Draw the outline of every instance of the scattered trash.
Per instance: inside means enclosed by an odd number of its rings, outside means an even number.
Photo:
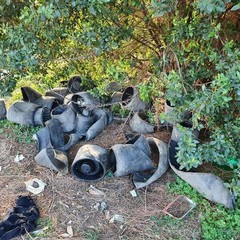
[[[40,180],[36,178],[29,180],[25,182],[26,188],[28,191],[34,194],[38,194],[44,191],[44,189],[46,185],[45,183]]]
[[[61,237],[65,238],[69,238],[71,236],[67,233],[63,233],[62,235],[61,233]]]
[[[192,200],[183,195],[180,195],[176,198],[162,210],[164,213],[176,219],[182,219],[188,215],[193,209],[196,205]]]
[[[39,217],[39,210],[33,199],[29,196],[19,196],[17,200],[16,201],[16,206],[12,209],[8,215],[4,220],[0,222],[0,239],[4,240],[11,239],[17,237],[26,233],[32,232],[37,226],[36,220],[37,221]]]
[[[67,232],[71,238],[73,235],[73,230],[71,225],[68,225],[67,228]]]
[[[106,220],[110,220],[110,211],[109,210],[105,210],[104,213]]]
[[[102,191],[98,189],[91,185],[90,186],[88,190],[87,190],[91,195],[98,196],[105,196],[105,193]]]
[[[108,209],[108,206],[106,202],[101,202],[100,205],[100,211],[103,212]]]
[[[137,197],[138,195],[136,191],[137,190],[131,190],[130,193],[132,197]]]
[[[2,171],[2,166],[0,166],[0,171]]]
[[[100,211],[100,212],[105,214],[106,210],[107,212],[108,206],[106,202],[99,202],[95,204],[91,207],[94,209],[98,211]]]
[[[123,223],[127,221],[125,219],[124,216],[118,214],[114,214],[112,218],[110,219],[109,223],[115,223],[113,222]]]
[[[16,155],[15,160],[14,158],[14,162],[18,163],[22,161],[22,160],[26,158],[21,154],[20,155]]]
[[[98,211],[100,207],[100,203],[97,203],[93,205],[92,208]]]
[[[50,227],[46,226],[43,228],[32,231],[32,234],[37,235],[43,234],[45,230],[46,230]]]

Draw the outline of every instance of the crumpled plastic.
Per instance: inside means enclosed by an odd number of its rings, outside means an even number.
[[[0,240],[8,240],[17,237],[26,233],[26,232],[30,232],[34,230],[37,226],[36,222],[39,217],[39,212],[38,208],[33,199],[29,196],[19,196],[19,197],[16,201],[16,205],[13,209],[13,210],[6,219],[1,222],[0,223]]]

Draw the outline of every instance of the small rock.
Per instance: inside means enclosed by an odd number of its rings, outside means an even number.
[[[35,181],[34,180],[32,185],[34,188],[38,188],[39,187],[39,183]]]

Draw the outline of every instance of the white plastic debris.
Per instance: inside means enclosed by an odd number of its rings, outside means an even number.
[[[15,160],[14,158],[14,162],[18,163],[22,161],[22,160],[26,158],[21,154],[20,155],[16,155]]]
[[[50,227],[46,226],[44,228],[38,229],[35,230],[31,232],[31,233],[35,235],[44,234],[44,231],[48,229]]]
[[[71,225],[68,225],[67,228],[67,233],[65,233],[61,234],[61,237],[65,238],[69,238],[73,237],[73,230]]]
[[[37,134],[33,134],[32,139],[32,140],[37,141],[38,141],[38,139]]]
[[[125,221],[125,220],[124,216],[118,214],[114,214],[112,218],[110,219],[109,223],[115,223],[113,222],[124,223]]]
[[[25,182],[26,188],[28,191],[34,194],[38,194],[44,191],[44,189],[46,185],[45,183],[40,180],[36,178],[32,179],[31,179]]]
[[[98,212],[100,205],[100,203],[97,203],[93,205],[93,209],[97,210]]]
[[[72,236],[73,238],[73,230],[71,225],[68,225],[67,228],[67,232],[71,238]]]
[[[100,208],[101,212],[103,212],[108,209],[108,206],[106,202],[101,202],[100,204]]]
[[[90,186],[88,190],[88,191],[91,195],[98,196],[105,196],[105,193],[102,191],[98,189],[91,185]]]
[[[2,171],[2,166],[0,166],[0,171]]]
[[[131,190],[130,193],[132,197],[137,197],[138,196],[136,190]]]
[[[110,211],[109,210],[105,210],[104,213],[106,219],[109,220],[110,220]]]

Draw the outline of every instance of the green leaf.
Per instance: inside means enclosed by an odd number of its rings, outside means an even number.
[[[207,9],[210,14],[213,10],[213,6],[214,8],[213,4],[209,3],[211,4],[207,4]]]
[[[236,11],[240,9],[240,3],[239,3],[235,5],[231,8],[231,11]]]
[[[96,15],[96,10],[95,9],[91,4],[89,8],[90,13],[94,15],[95,17]]]

